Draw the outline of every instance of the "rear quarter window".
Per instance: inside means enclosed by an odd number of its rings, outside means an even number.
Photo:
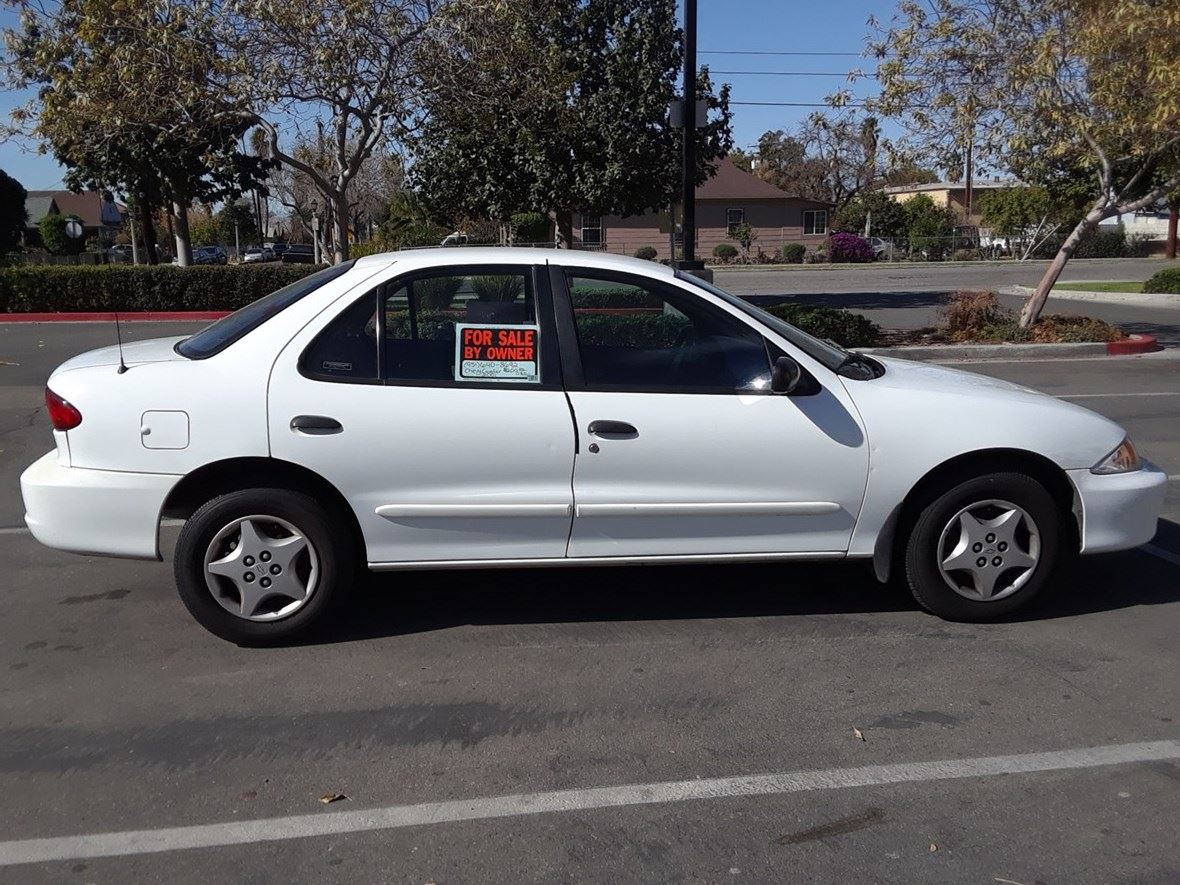
[[[259,299],[208,326],[177,344],[176,351],[181,355],[194,360],[206,359],[216,354],[272,318],[285,309],[351,269],[356,261],[349,261],[313,273]]]

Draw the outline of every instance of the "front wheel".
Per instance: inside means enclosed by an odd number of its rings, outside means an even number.
[[[177,585],[183,603],[196,620],[216,636],[241,644],[273,644],[296,640],[321,622],[349,590],[353,575],[352,546],[333,529],[329,514],[312,497],[286,489],[251,489],[219,496],[199,508],[181,529],[173,562]]]
[[[905,578],[914,597],[924,609],[949,620],[984,620],[1010,613],[1031,601],[1050,581],[1061,557],[1063,515],[1047,489],[1033,478],[1019,473],[994,473],[961,482],[934,499],[921,511],[907,539],[905,550]]]

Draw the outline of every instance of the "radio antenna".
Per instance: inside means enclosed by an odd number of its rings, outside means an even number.
[[[121,330],[120,319],[118,310],[114,310],[114,315],[119,355],[119,367],[116,373],[121,374],[126,372],[128,368],[124,361],[123,350],[123,344],[121,336]]]

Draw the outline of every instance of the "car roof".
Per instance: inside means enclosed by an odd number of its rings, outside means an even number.
[[[643,273],[649,275],[674,276],[671,267],[648,260],[599,252],[568,249],[511,247],[432,247],[375,254],[357,259],[357,266],[364,267],[393,263],[411,269],[462,264],[472,265],[485,264],[542,264],[551,263],[564,266]]]

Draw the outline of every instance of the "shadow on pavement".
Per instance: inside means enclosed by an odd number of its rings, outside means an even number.
[[[865,561],[836,563],[750,564],[726,566],[660,566],[401,572],[376,574],[358,587],[344,614],[312,643],[330,643],[440,630],[471,624],[522,624],[748,618],[915,612],[917,607],[905,590],[878,585]],[[1086,558],[1030,607],[1002,620],[1016,622],[1069,617],[1131,607],[1180,602],[1180,566],[1138,550]],[[1180,554],[1180,526],[1163,519],[1153,546]]]
[[[899,309],[916,308],[937,309],[945,305],[948,292],[940,291],[897,291],[889,292],[816,293],[773,295],[742,295],[743,299],[761,307],[783,304],[792,304],[802,306],[814,306],[837,307],[856,310]]]

